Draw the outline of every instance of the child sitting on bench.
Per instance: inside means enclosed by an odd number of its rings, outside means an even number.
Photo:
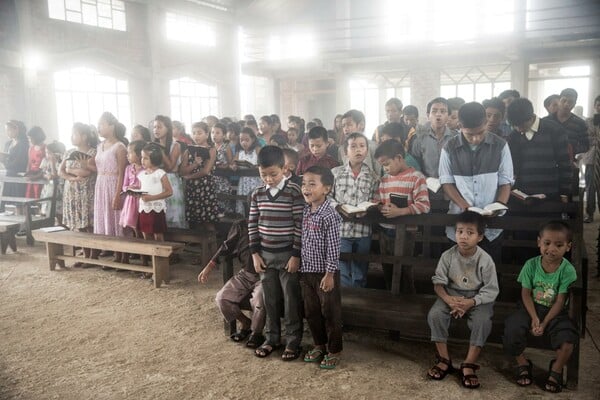
[[[250,348],[256,348],[263,343],[264,339],[262,332],[265,325],[266,315],[264,305],[263,291],[259,276],[254,269],[248,243],[247,220],[236,221],[230,229],[226,239],[205,267],[198,276],[198,282],[206,283],[210,273],[216,265],[220,256],[237,255],[242,267],[238,273],[227,281],[217,294],[215,300],[219,309],[228,323],[238,320],[240,324],[240,329],[230,336],[233,341],[241,342],[248,338],[246,346]],[[249,297],[252,310],[252,319],[248,318],[242,311],[240,305]]]
[[[479,366],[475,363],[491,331],[494,301],[499,293],[495,264],[490,256],[477,245],[483,240],[485,225],[482,215],[467,210],[458,216],[455,226],[455,234],[456,244],[442,254],[432,280],[438,298],[428,313],[428,322],[431,329],[431,341],[435,342],[437,353],[437,362],[427,373],[431,379],[441,380],[454,370],[447,347],[448,329],[452,318],[457,319],[467,315],[471,333],[469,349],[464,363],[461,363],[459,370],[463,387],[474,389],[481,386],[475,373]]]

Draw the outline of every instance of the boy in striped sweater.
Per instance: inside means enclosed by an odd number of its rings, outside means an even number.
[[[251,196],[248,224],[249,243],[254,268],[260,275],[263,288],[267,319],[265,332],[266,340],[255,352],[255,356],[263,358],[271,354],[273,350],[280,346],[281,334],[280,318],[283,314],[286,336],[285,350],[282,355],[284,362],[296,359],[300,354],[303,327],[301,313],[302,304],[297,270],[300,264],[300,254],[302,221],[304,202],[300,189],[297,185],[284,178],[284,155],[281,148],[269,145],[262,148],[258,155],[259,174],[265,185],[255,189]]]
[[[375,200],[382,204],[381,211],[385,218],[394,218],[402,216],[426,213],[430,212],[430,204],[427,186],[424,175],[413,168],[408,166],[405,160],[405,151],[402,144],[394,140],[389,140],[380,144],[375,153],[375,159],[382,165],[385,175],[381,179]],[[395,225],[381,223],[380,250],[382,255],[394,255]],[[387,290],[391,289],[392,273],[392,264],[383,264],[384,277]],[[392,199],[392,193],[406,199],[406,204],[400,204]]]

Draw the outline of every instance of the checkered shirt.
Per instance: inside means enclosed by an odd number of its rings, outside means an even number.
[[[338,266],[340,250],[340,230],[341,218],[331,205],[330,201],[327,200],[313,213],[309,204],[305,206],[303,214],[302,229],[301,261],[300,272],[309,273],[322,273],[329,272],[334,273],[338,270]]]

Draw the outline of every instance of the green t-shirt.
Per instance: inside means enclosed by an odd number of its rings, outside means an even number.
[[[517,280],[521,283],[522,287],[532,290],[533,298],[534,302],[547,307],[551,307],[554,303],[558,294],[567,293],[570,286],[577,278],[575,269],[569,261],[564,258],[557,270],[552,273],[545,272],[541,264],[541,255],[528,260],[522,269]]]

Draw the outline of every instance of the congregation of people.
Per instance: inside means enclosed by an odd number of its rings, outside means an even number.
[[[436,364],[426,372],[430,379],[441,380],[454,370],[447,344],[451,319],[468,318],[471,335],[468,351],[458,370],[464,388],[479,388],[477,360],[491,331],[494,301],[499,291],[495,266],[502,259],[502,230],[486,227],[486,218],[468,209],[496,204],[506,206],[513,190],[568,203],[579,180],[574,171],[580,165],[585,170],[586,222],[591,222],[600,199],[600,95],[594,101],[595,114],[585,121],[572,112],[577,100],[577,91],[568,88],[544,102],[548,115],[543,118],[530,101],[512,89],[482,103],[437,97],[427,104],[424,124],[419,123],[420,110],[393,97],[385,103],[387,120],[368,136],[363,112],[354,109],[336,116],[329,131],[318,117],[307,122],[299,116],[289,116],[285,131],[278,115],[246,116],[241,120],[209,116],[189,127],[160,114],[147,126],[135,125],[127,139],[125,126],[106,111],[94,125],[77,121],[72,128],[70,150],[57,141],[46,144],[42,127],[27,129],[20,120],[6,122],[8,138],[2,161],[9,177],[23,174],[33,181],[44,177],[48,184],[4,184],[3,196],[44,198],[58,186],[57,222],[71,230],[162,241],[169,228],[211,231],[222,218],[238,216],[225,241],[197,278],[204,284],[222,255],[235,254],[243,267],[217,294],[217,303],[226,320],[239,323],[231,339],[253,349],[255,356],[263,358],[282,346],[284,362],[302,358],[324,369],[337,368],[342,354],[341,287],[363,288],[367,286],[368,262],[340,260],[340,253],[370,254],[373,232],[378,231],[380,255],[394,255],[397,217],[430,213],[432,201],[448,201],[448,213],[458,215],[454,226],[438,227],[450,240],[439,249],[439,262],[431,283],[438,298],[426,317],[436,349]],[[525,387],[533,382],[531,361],[526,358],[527,335],[549,335],[556,355],[543,388],[553,393],[561,390],[563,367],[567,364],[579,334],[564,309],[569,287],[577,278],[574,266],[564,257],[572,245],[569,225],[559,220],[546,222],[537,235],[539,254],[527,259],[517,281],[522,285],[521,307],[505,322],[504,349],[517,365],[516,383]],[[302,355],[303,319],[307,320],[315,347]],[[385,287],[391,288],[393,266],[383,264]],[[245,315],[240,304],[250,295],[253,315]],[[134,254],[114,253],[116,262],[129,263]],[[258,170],[255,176],[235,176],[241,169]],[[86,258],[99,258],[99,250],[83,249]],[[370,202],[375,208],[347,211]],[[372,210],[380,216],[378,223],[371,223]],[[440,183],[440,190],[428,184],[429,178]],[[85,261],[74,266],[86,267]]]

